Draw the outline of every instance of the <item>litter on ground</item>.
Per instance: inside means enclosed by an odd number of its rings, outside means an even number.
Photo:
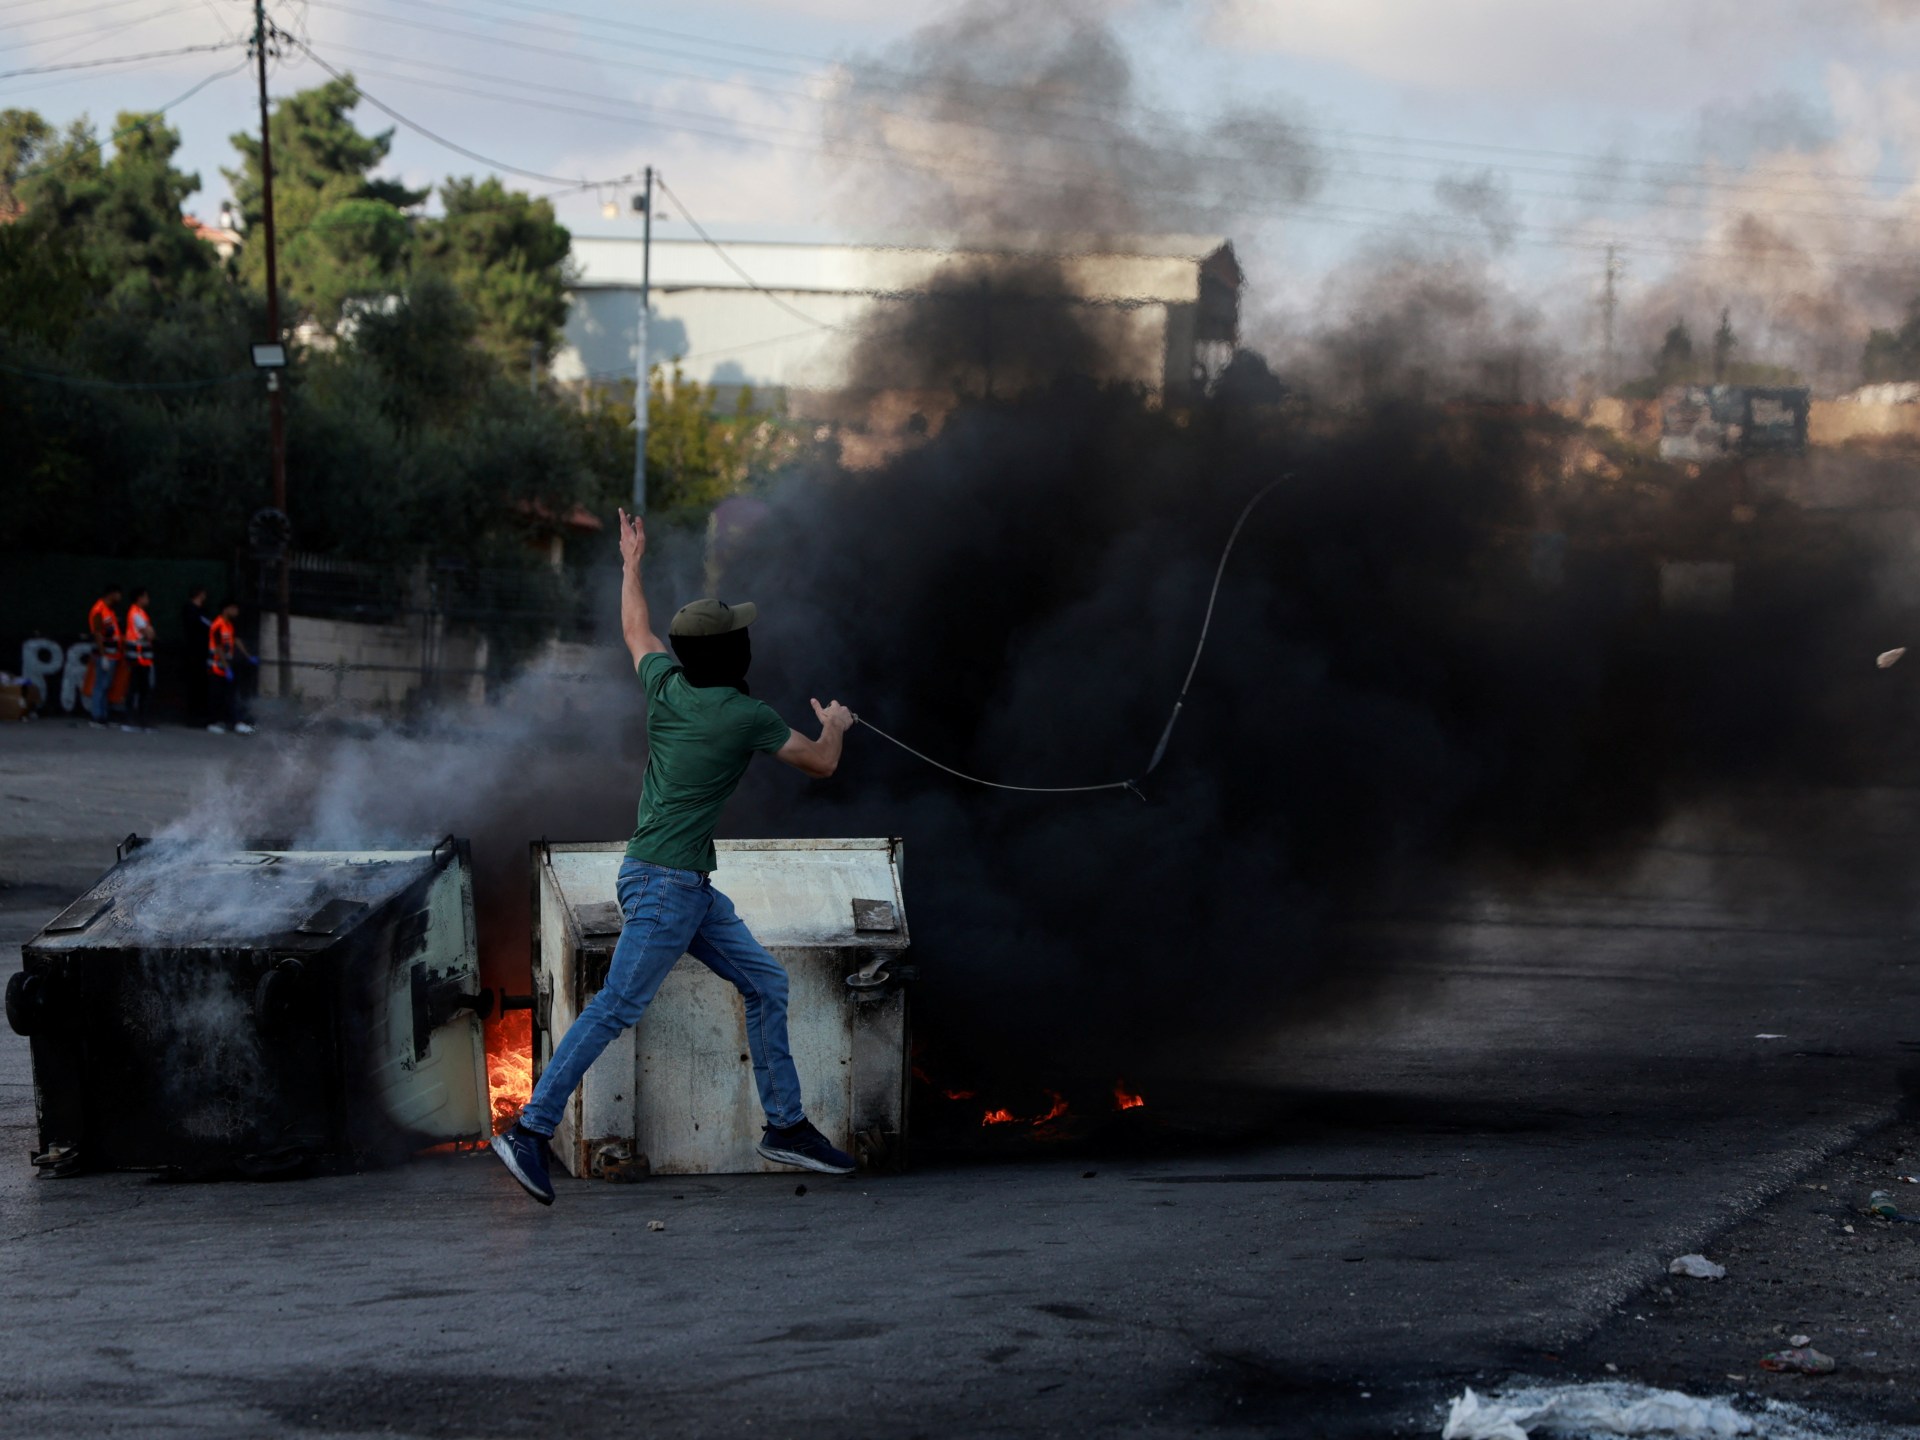
[[[1753,1421],[1724,1400],[1708,1399],[1621,1382],[1522,1389],[1482,1396],[1470,1388],[1453,1402],[1441,1440],[1529,1440],[1534,1433],[1557,1436],[1614,1435],[1689,1440],[1762,1434]]]
[[[1716,1280],[1725,1278],[1727,1272],[1724,1266],[1718,1264],[1697,1253],[1691,1253],[1676,1258],[1669,1263],[1668,1270],[1670,1274],[1700,1279]]]
[[[1811,1346],[1797,1346],[1790,1349],[1770,1353],[1759,1360],[1761,1368],[1775,1372],[1821,1375],[1830,1374],[1836,1369],[1836,1360]]]

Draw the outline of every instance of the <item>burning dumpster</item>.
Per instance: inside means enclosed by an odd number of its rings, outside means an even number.
[[[902,845],[898,839],[718,840],[714,885],[731,897],[742,919],[790,973],[790,1037],[810,1120],[869,1169],[903,1165],[907,1127],[908,1013],[903,960],[909,944],[900,881]],[[638,1025],[602,1053],[567,1106],[551,1147],[560,1164],[575,1176],[623,1179],[652,1174],[729,1173],[779,1170],[754,1152],[764,1119],[756,1093],[738,991],[696,960],[682,956]],[[623,918],[614,895],[625,842],[571,844],[539,842],[533,848],[534,1074],[606,977]]]
[[[114,868],[23,947],[23,969],[9,980],[5,1002],[11,1028],[31,1039],[39,1138],[34,1164],[58,1174],[83,1169],[167,1169],[198,1175],[352,1169],[393,1162],[434,1143],[487,1138],[490,1120],[481,1020],[492,998],[479,987],[470,866],[465,843],[449,838],[430,850],[349,852],[222,850],[129,837]]]

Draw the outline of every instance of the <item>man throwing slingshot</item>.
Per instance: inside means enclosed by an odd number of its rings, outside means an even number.
[[[727,897],[712,886],[715,824],[755,753],[767,753],[817,779],[834,775],[854,715],[840,703],[812,701],[821,734],[810,740],[746,692],[754,605],[701,598],[682,607],[669,626],[672,654],[653,632],[641,577],[646,538],[642,520],[621,510],[619,543],[624,566],[621,608],[623,634],[647,698],[649,753],[638,810],[638,824],[618,875],[617,894],[625,920],[605,982],[562,1038],[516,1123],[491,1143],[511,1174],[537,1201],[550,1205],[556,1196],[547,1171],[546,1149],[567,1100],[606,1045],[639,1020],[680,955],[690,954],[740,989],[755,1080],[768,1123],[757,1151],[768,1160],[830,1174],[850,1174],[856,1165],[807,1120],[787,1034],[788,978],[778,961],[755,940]]]

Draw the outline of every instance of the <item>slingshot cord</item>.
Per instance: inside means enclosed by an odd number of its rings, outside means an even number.
[[[1163,760],[1204,652],[1226,566],[1247,521],[1262,500],[1291,476],[1291,471],[1272,481],[1253,495],[1241,511],[1230,532],[1217,565],[1202,624],[1186,677],[1148,764],[1138,779],[1147,778]],[[856,714],[855,722],[920,760],[956,778],[988,788],[1027,793],[1060,794],[1126,790],[1145,801],[1136,778],[1096,784],[1072,786],[1033,786],[1006,784],[967,774],[922,753]]]

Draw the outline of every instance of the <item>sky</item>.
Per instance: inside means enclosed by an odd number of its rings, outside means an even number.
[[[594,0],[270,0],[271,20],[363,85],[362,128],[396,128],[389,170],[416,185],[493,168],[442,141],[511,167],[509,181],[552,199],[578,234],[637,234],[628,202],[641,167],[655,165],[673,189],[657,234],[690,236],[689,217],[720,238],[936,239],[973,216],[1042,213],[1049,177],[1087,152],[1034,134],[1102,97],[1039,84],[1045,61],[1089,44],[1123,73],[1128,150],[1101,150],[1136,230],[1225,233],[1247,261],[1252,322],[1278,328],[1372,297],[1395,266],[1450,266],[1560,329],[1594,326],[1611,243],[1629,344],[1678,307],[1710,330],[1716,306],[1734,307],[1753,352],[1805,344],[1810,328],[1895,323],[1920,282],[1913,179],[1920,131],[1920,0],[1313,0],[1069,0],[1057,6],[975,0],[971,10],[927,0],[726,0],[697,7]],[[168,112],[186,140],[180,163],[202,179],[194,207],[210,218],[227,192],[231,132],[257,124],[251,75],[235,42],[251,28],[251,0],[0,0],[0,73],[105,60],[116,64],[0,77],[0,106],[34,108],[55,122],[163,105],[203,79],[238,66]],[[1246,184],[1195,196],[1183,173],[1223,143],[1243,160],[1266,145],[1230,128],[1243,112],[1286,129],[1290,151]],[[958,123],[912,97],[917,76],[957,64],[973,43],[988,49],[998,97]],[[320,63],[290,45],[269,78],[274,95],[321,82]],[[180,47],[226,44],[229,49],[129,60]],[[944,213],[928,201],[928,185],[947,185]]]

